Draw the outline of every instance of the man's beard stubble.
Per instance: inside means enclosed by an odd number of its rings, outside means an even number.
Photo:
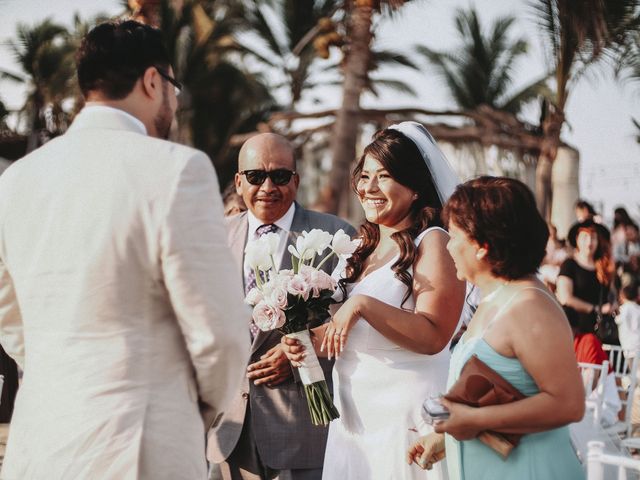
[[[158,137],[165,140],[169,138],[170,131],[174,116],[171,110],[169,102],[166,82],[163,82],[163,86],[162,93],[163,97],[161,106],[154,119],[154,124]]]

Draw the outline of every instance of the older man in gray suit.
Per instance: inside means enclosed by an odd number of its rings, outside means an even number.
[[[247,328],[247,337],[252,339],[251,355],[244,384],[237,395],[234,407],[210,433],[207,454],[209,461],[220,463],[223,479],[268,479],[273,478],[303,480],[321,478],[327,432],[327,428],[312,425],[305,397],[298,378],[294,374],[280,347],[281,334],[276,331],[266,332],[258,331],[248,317],[247,324],[238,328]],[[247,291],[253,280],[248,266],[244,264],[244,250],[247,243],[253,241],[266,232],[277,232],[281,238],[278,258],[281,268],[291,268],[291,259],[286,247],[294,243],[297,234],[317,228],[333,233],[340,229],[351,235],[355,234],[354,227],[334,216],[306,210],[294,201],[299,183],[292,146],[285,138],[274,134],[262,134],[253,137],[244,144],[239,154],[239,170],[235,178],[236,188],[250,211],[228,218],[229,244],[238,264],[243,270]],[[331,361],[320,359],[327,381],[331,383]],[[330,273],[334,266],[327,264],[325,268]]]

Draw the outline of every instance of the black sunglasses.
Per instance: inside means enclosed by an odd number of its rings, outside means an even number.
[[[155,69],[157,70],[161,77],[162,77],[176,88],[177,92],[176,93],[180,92],[182,90],[183,86],[181,83],[164,71],[156,66]]]
[[[280,186],[287,185],[290,181],[292,176],[297,172],[286,169],[277,169],[269,171],[258,169],[254,169],[252,170],[246,170],[238,172],[240,175],[244,175],[249,183],[253,185],[262,185],[268,176],[274,184]]]

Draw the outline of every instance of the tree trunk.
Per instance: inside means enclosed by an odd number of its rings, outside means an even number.
[[[550,221],[551,217],[552,195],[552,168],[560,143],[560,134],[562,126],[564,122],[564,112],[551,107],[546,117],[543,122],[543,139],[536,169],[536,185],[535,189],[537,206],[540,213],[546,221]]]
[[[332,155],[333,161],[328,182],[321,190],[317,208],[326,212],[337,213],[343,193],[350,191],[349,184],[349,177],[352,163],[355,157],[355,151],[360,121],[360,97],[367,79],[372,37],[371,26],[373,11],[372,5],[359,6],[356,1],[352,7],[350,35],[351,41],[345,61],[344,70],[343,97],[342,105],[337,114],[333,132],[332,149]]]

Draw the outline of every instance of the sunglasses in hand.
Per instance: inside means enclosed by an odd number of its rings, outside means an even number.
[[[279,186],[283,186],[288,184],[293,176],[297,172],[286,169],[277,169],[268,171],[260,169],[254,169],[250,170],[244,170],[239,172],[240,175],[244,175],[249,183],[253,185],[262,185],[268,176],[271,179],[272,183]]]

